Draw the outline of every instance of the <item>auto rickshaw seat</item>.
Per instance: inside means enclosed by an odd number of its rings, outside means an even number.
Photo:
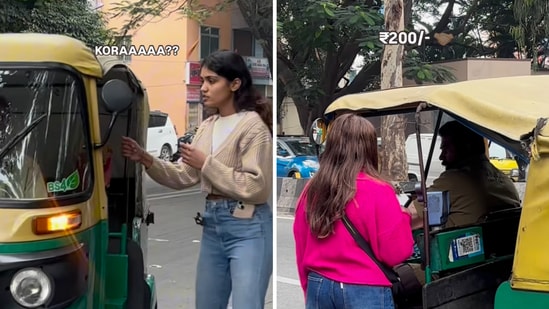
[[[487,257],[499,257],[514,254],[520,219],[522,208],[518,207],[517,208],[513,208],[496,211],[489,213],[480,224],[483,229],[483,234],[485,253]]]

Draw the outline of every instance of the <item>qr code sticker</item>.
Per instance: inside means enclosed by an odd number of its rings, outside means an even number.
[[[480,240],[480,235],[477,234],[465,237],[456,239],[457,249],[458,256],[463,256],[473,254],[481,251]]]

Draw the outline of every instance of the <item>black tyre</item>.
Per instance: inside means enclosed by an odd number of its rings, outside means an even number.
[[[164,160],[165,161],[171,161],[173,152],[170,145],[166,144],[164,144],[161,149],[159,158]]]

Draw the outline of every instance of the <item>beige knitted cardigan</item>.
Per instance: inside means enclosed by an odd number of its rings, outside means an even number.
[[[203,192],[229,197],[248,203],[258,204],[267,202],[272,190],[273,161],[272,146],[272,136],[268,128],[256,112],[246,112],[246,114],[237,125],[229,136],[214,153],[211,153],[213,128],[215,122],[219,116],[214,115],[205,120],[200,126],[191,144],[208,156],[201,170],[196,169],[184,163],[171,163],[154,157],[153,164],[147,170],[147,174],[158,183],[176,190],[187,188],[201,182],[201,187]]]

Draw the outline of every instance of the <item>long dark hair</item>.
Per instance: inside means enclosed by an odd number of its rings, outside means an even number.
[[[306,210],[308,223],[312,232],[318,237],[326,237],[332,233],[334,222],[342,217],[346,204],[356,195],[356,177],[362,171],[371,177],[382,181],[378,168],[378,161],[377,138],[374,126],[365,118],[352,114],[345,114],[336,118],[330,126],[330,131],[327,136],[325,149],[320,159],[320,168],[313,178],[309,181],[307,192],[307,205]]]
[[[260,116],[269,129],[272,135],[273,130],[272,117],[272,104],[260,95],[253,86],[251,74],[242,56],[234,52],[225,50],[221,50],[212,53],[205,58],[201,63],[201,67],[205,67],[231,82],[237,78],[241,80],[240,88],[235,92],[234,96],[235,108],[237,112],[243,110],[252,111],[256,111]]]

